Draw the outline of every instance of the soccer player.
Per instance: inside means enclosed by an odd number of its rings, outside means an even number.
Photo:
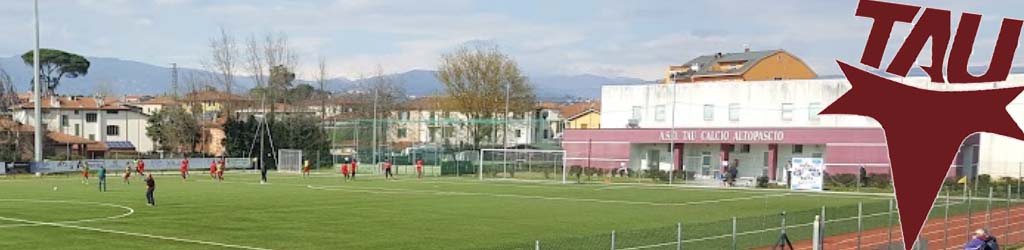
[[[188,158],[186,158],[182,160],[180,168],[181,176],[183,180],[183,181],[187,180],[189,162]]]
[[[357,170],[357,166],[358,162],[354,157],[351,163],[351,167],[350,171],[351,171],[350,179],[353,180],[355,179],[356,174]]]
[[[155,181],[152,175],[153,174],[148,174],[145,179],[146,185],[146,191],[147,205],[150,206],[155,206],[154,192],[155,190]]]
[[[310,173],[310,167],[309,160],[305,160],[304,162],[302,172],[303,170],[303,177],[308,177]]]
[[[392,169],[392,165],[390,159],[387,159],[383,164],[383,166],[385,170],[385,175],[386,179],[388,179],[393,178]]]
[[[224,180],[223,176],[225,169],[225,159],[222,157],[220,160],[218,165],[217,166],[217,177],[218,181],[222,181]]]
[[[423,166],[424,162],[422,159],[418,159],[416,162],[416,167],[417,177],[418,179],[422,179],[423,175]]]
[[[347,163],[342,163],[341,166],[341,171],[344,176],[346,181],[348,180],[350,175],[349,172],[349,168]]]
[[[216,173],[217,175],[217,160],[212,160],[214,161],[211,161],[210,169],[210,173],[211,179],[212,179],[216,180],[217,178]]]
[[[89,174],[89,168],[87,163],[82,161],[79,161],[79,166],[81,167],[82,175],[83,178],[82,181],[84,184],[88,184]]]
[[[132,165],[130,161],[126,161],[126,166],[123,178],[123,182],[126,184],[130,184],[130,176],[132,172]]]
[[[262,165],[262,159],[256,160],[258,159],[254,159],[254,164],[260,169],[261,179],[261,184],[266,184],[267,182],[267,171],[266,166]]]
[[[104,166],[101,166],[98,172],[97,176],[99,181],[98,186],[99,184],[99,190],[102,192],[106,192],[106,170]]]
[[[140,178],[144,178],[146,176],[144,172],[145,164],[144,160],[140,159],[137,160],[136,169],[137,172],[140,176]]]

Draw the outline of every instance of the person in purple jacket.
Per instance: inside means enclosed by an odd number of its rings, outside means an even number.
[[[964,249],[967,250],[999,250],[999,246],[996,238],[991,235],[987,230],[983,229],[977,229],[974,236],[965,246]]]

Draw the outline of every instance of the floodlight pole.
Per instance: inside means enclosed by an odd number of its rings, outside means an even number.
[[[508,133],[509,119],[510,119],[509,115],[510,89],[511,83],[506,83],[505,94],[505,122],[503,132],[503,148],[508,149]],[[507,151],[503,153],[503,171],[505,172],[503,176],[507,178],[508,173],[507,172]]]
[[[378,151],[377,144],[377,110],[378,92],[377,88],[374,88],[373,95],[374,95],[373,100],[373,115],[372,130],[373,128],[372,135],[372,155],[373,153],[372,160],[373,164],[376,165],[378,161],[377,154],[378,154],[377,149]]]
[[[669,83],[672,88],[672,113],[670,126],[671,130],[670,153],[672,156],[670,157],[671,161],[671,168],[669,178],[669,185],[673,185],[674,176],[677,169],[678,160],[682,157],[677,157],[675,146],[677,136],[675,123],[676,107],[676,91],[677,87],[674,82],[671,83]],[[684,174],[684,180],[685,178],[685,172]]]
[[[33,62],[34,82],[33,86],[34,98],[34,115],[35,119],[34,144],[34,161],[38,163],[43,161],[43,138],[42,118],[41,105],[41,94],[42,96],[40,80],[40,45],[38,0],[34,0],[34,33],[35,37],[33,55]]]

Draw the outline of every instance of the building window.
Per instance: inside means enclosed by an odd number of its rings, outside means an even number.
[[[407,134],[407,129],[403,128],[399,128],[397,132],[399,138],[406,138]]]
[[[97,114],[95,113],[86,113],[86,122],[90,123],[94,123],[97,122]]]
[[[661,122],[665,121],[666,116],[665,111],[665,105],[657,105],[655,108],[655,120],[659,122]]]
[[[515,132],[515,137],[517,138],[521,138],[522,136],[522,130],[518,129],[516,129]]]
[[[61,115],[60,118],[60,123],[61,127],[65,127],[69,126],[68,117],[67,115]]]
[[[703,117],[704,121],[713,121],[714,119],[714,105],[710,104],[705,104],[703,107]]]
[[[586,123],[581,123],[580,125],[580,129],[586,129],[588,128],[588,124]]]
[[[543,132],[543,137],[544,139],[548,139],[550,138],[549,131],[550,130],[544,129]]]
[[[763,151],[763,167],[768,167],[769,165],[769,152],[765,151],[764,153]]]
[[[109,114],[118,114],[119,111],[117,110],[106,110],[106,113]]]
[[[793,145],[793,154],[803,154],[803,145]]]
[[[642,118],[641,113],[641,106],[633,106],[632,109],[632,119],[639,121]]]
[[[782,103],[781,106],[781,119],[784,121],[792,121],[793,119],[793,104],[791,103]]]
[[[751,149],[751,145],[749,144],[741,144],[743,145],[739,145],[738,150],[741,153],[749,153]]]
[[[808,120],[811,121],[819,121],[820,119],[818,115],[820,113],[822,109],[821,107],[821,103],[815,102],[809,104],[808,112]]]
[[[80,124],[75,124],[74,127],[74,135],[77,136],[81,136],[80,131],[81,133],[80,128]]]
[[[110,125],[106,127],[106,135],[111,136],[115,136],[119,135],[119,127],[115,125]]]
[[[730,104],[729,105],[729,120],[732,121],[739,121],[740,119],[740,111],[741,107],[739,103],[732,103]]]
[[[89,134],[88,136],[89,140],[95,140],[95,135],[93,134]]]
[[[74,114],[77,114],[75,115],[79,114],[79,110],[74,110]]]
[[[812,158],[822,158],[823,156],[823,154],[821,153],[813,153],[812,156]]]

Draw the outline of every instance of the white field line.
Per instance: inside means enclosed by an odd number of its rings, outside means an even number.
[[[128,232],[113,230],[90,227],[71,225],[60,223],[33,221],[14,218],[0,217],[0,220],[4,220],[16,222],[33,224],[57,227],[99,232],[124,235],[140,237],[181,242],[229,248],[255,250],[268,250],[270,249],[254,247],[222,243],[206,241],[187,239],[139,233]]]
[[[29,202],[48,203],[57,203],[80,204],[85,204],[96,205],[119,208],[126,210],[127,212],[122,214],[106,217],[95,218],[69,221],[54,222],[54,223],[71,224],[97,221],[118,219],[132,215],[135,211],[130,207],[115,204],[94,202],[69,201],[65,200],[42,200],[20,199],[0,199],[0,202],[7,201]],[[8,228],[28,226],[39,226],[40,224],[27,223],[25,224],[0,225],[0,228]]]
[[[668,246],[678,244],[674,241],[670,242],[648,245],[626,248],[620,248],[623,250],[635,250],[659,247]],[[682,242],[684,243],[718,239],[731,238],[733,234],[724,234],[722,235],[705,237],[701,238],[684,240]],[[779,231],[783,228],[779,226],[759,230],[747,231],[737,233],[737,236],[775,231]],[[829,223],[857,220],[856,215],[851,217],[848,217],[832,219],[826,219],[826,228]],[[813,226],[813,222],[808,223],[796,224],[786,226],[787,231],[789,229],[804,227]],[[888,215],[890,212],[881,212],[878,213],[863,215],[864,218]],[[896,213],[896,211],[891,212]],[[684,235],[685,237],[685,230]]]
[[[318,190],[354,192],[396,194],[419,194],[442,195],[460,195],[483,196],[507,198],[537,199],[544,200],[553,200],[583,202],[610,203],[616,204],[639,205],[664,206],[683,206],[707,204],[758,199],[773,197],[787,196],[789,194],[776,194],[757,196],[740,197],[723,199],[676,203],[664,203],[635,201],[613,200],[578,198],[557,197],[543,196],[508,194],[482,193],[460,192],[437,191],[402,189],[378,188],[367,188],[363,187],[357,188],[333,186],[313,186],[309,185],[307,188]]]

